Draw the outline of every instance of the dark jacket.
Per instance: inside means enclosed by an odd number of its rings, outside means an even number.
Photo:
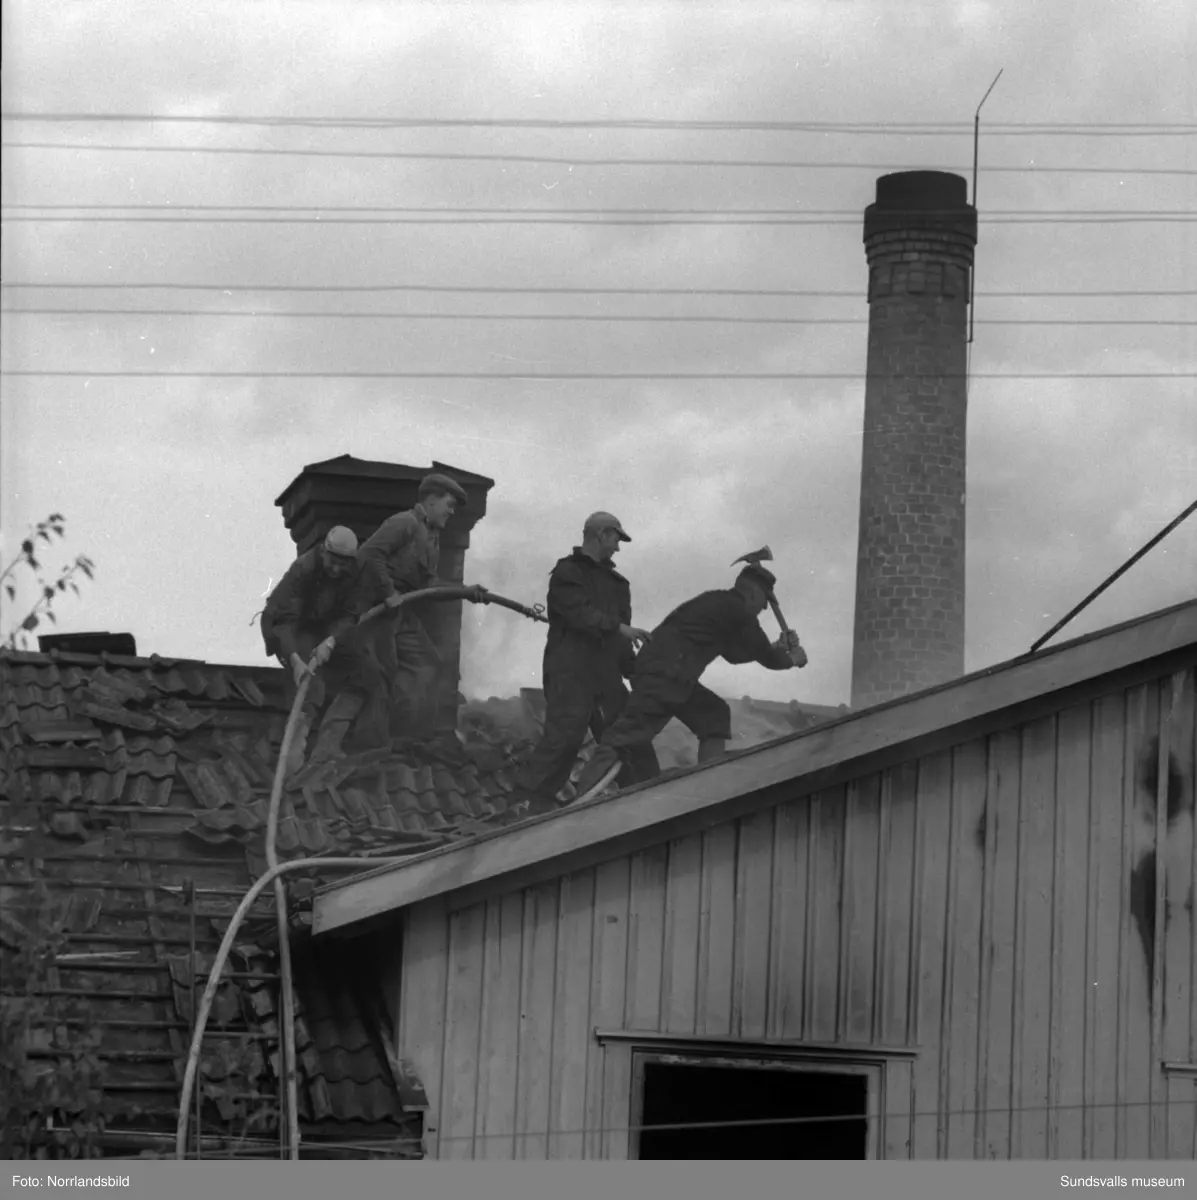
[[[406,593],[436,585],[440,551],[440,532],[428,525],[423,506],[417,503],[411,510],[398,513],[386,519],[358,551],[358,560],[366,570],[376,601],[383,599],[396,591]]]
[[[344,577],[334,580],[324,572],[320,546],[301,554],[292,564],[267,599],[261,622],[267,653],[288,659],[296,650],[295,634],[300,629],[317,632],[321,637],[340,636],[355,625],[358,618],[369,607],[370,595],[362,565],[356,562]]]
[[[720,657],[733,664],[754,662],[773,670],[787,670],[792,664],[789,653],[772,643],[740,593],[733,588],[705,592],[679,606],[653,631],[651,640],[638,657],[637,670],[662,670],[672,676],[696,682],[711,662]]]
[[[550,625],[544,657],[545,686],[552,675],[567,674],[592,681],[597,685],[616,683],[632,673],[635,657],[631,643],[619,633],[620,624],[630,624],[632,619],[630,584],[609,562],[599,563],[576,546],[571,555],[558,561],[550,576],[547,610]]]

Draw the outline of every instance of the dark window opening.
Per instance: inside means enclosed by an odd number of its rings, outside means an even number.
[[[864,1159],[868,1152],[868,1080],[866,1075],[776,1068],[648,1062],[644,1063],[642,1126],[651,1126],[728,1121],[767,1120],[780,1123],[666,1130],[646,1128],[639,1133],[639,1159],[700,1160]],[[780,1118],[860,1118],[781,1123]]]

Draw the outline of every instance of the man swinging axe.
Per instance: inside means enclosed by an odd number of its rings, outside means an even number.
[[[651,639],[637,657],[629,700],[617,720],[603,733],[596,753],[577,781],[579,799],[598,792],[626,767],[632,769],[639,783],[660,773],[652,742],[674,716],[698,737],[698,762],[706,762],[723,755],[731,735],[730,708],[724,700],[698,682],[706,667],[718,657],[734,664],[755,662],[773,671],[805,666],[808,660],[796,634],[783,622],[774,592],[776,577],[761,562],[773,558],[766,547],[737,561],[747,561],[731,589],[709,590],[677,607],[652,633]],[[772,643],[757,619],[767,606],[773,606],[784,632]]]

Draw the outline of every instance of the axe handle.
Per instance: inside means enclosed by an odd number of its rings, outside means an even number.
[[[770,606],[784,634],[792,632],[783,615],[778,602],[774,596],[770,596],[769,599]]]
[[[788,625],[775,598],[770,596],[770,605],[775,616],[782,630],[783,636],[793,632]],[[800,667],[804,667],[807,663],[808,659],[804,651],[801,651],[801,661],[798,661],[793,658],[793,652],[791,652],[791,658],[795,666]]]

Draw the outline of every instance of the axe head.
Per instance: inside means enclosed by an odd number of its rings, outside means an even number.
[[[746,554],[735,560],[732,565],[742,562],[750,564],[760,564],[760,563],[773,560],[773,555],[769,546],[766,545],[755,551]]]

